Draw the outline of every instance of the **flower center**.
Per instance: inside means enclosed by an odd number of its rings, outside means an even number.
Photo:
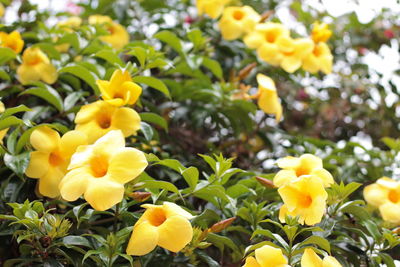
[[[49,163],[53,166],[58,166],[62,164],[64,160],[63,159],[59,154],[60,153],[55,152],[51,152],[53,153],[50,153],[49,158]]]
[[[390,190],[388,195],[388,199],[392,202],[394,203],[398,203],[400,200],[400,196],[396,190]]]
[[[316,45],[313,51],[313,54],[317,57],[321,56],[323,52],[322,49],[321,49],[317,46]]]
[[[108,170],[108,157],[105,155],[103,155],[99,154],[101,155],[96,155],[91,158],[90,161],[90,165],[93,176],[97,178],[102,177],[106,175]]]
[[[242,11],[238,10],[236,11],[234,11],[233,16],[234,19],[239,20],[243,19],[244,15],[244,13]]]
[[[309,168],[302,166],[301,166],[296,169],[296,173],[297,177],[299,177],[303,175],[309,175],[310,173],[310,172]]]
[[[166,219],[166,215],[163,209],[161,208],[154,208],[150,214],[149,218],[149,222],[154,226],[159,226],[165,222],[167,218]]]
[[[265,36],[266,41],[270,43],[274,43],[276,41],[278,34],[278,33],[274,31],[270,31],[266,33]]]
[[[40,57],[35,55],[36,56],[32,56],[28,58],[26,63],[29,65],[35,65],[41,63],[42,61]]]
[[[311,196],[307,195],[302,195],[301,197],[300,195],[298,200],[299,206],[301,206],[303,208],[307,208],[312,204],[312,200]]]
[[[102,114],[97,118],[97,122],[99,126],[103,129],[108,129],[111,125],[111,118],[109,114]]]

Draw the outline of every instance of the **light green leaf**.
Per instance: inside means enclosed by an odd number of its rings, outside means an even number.
[[[143,76],[137,76],[132,78],[132,80],[137,83],[140,83],[145,84],[163,93],[169,98],[170,98],[170,94],[168,89],[166,85],[159,79],[153,77]]]
[[[73,75],[78,77],[84,81],[93,89],[97,96],[98,94],[99,96],[99,90],[96,84],[97,77],[87,69],[85,67],[78,65],[74,65],[72,66],[68,66],[63,68],[59,70],[59,73],[69,73]]]
[[[36,87],[28,89],[19,94],[22,95],[27,95],[25,94],[33,95],[37,96],[45,100],[49,103],[53,105],[55,107],[61,112],[63,109],[63,104],[62,99],[58,92],[49,86],[45,86],[47,87]]]
[[[160,126],[166,131],[168,131],[168,127],[167,122],[164,118],[159,115],[155,113],[145,112],[143,112],[139,114],[141,118],[142,121],[144,121],[156,124]]]

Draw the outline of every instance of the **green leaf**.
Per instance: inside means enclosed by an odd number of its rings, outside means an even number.
[[[0,119],[7,117],[16,113],[30,111],[32,110],[24,105],[19,105],[19,106],[6,109],[2,114],[1,113]]]
[[[8,48],[6,48],[0,47],[0,65],[2,65],[7,62],[11,60],[16,58],[17,55],[16,54],[12,49]]]
[[[18,155],[11,155],[6,153],[4,156],[4,162],[6,166],[16,173],[19,177],[23,177],[23,175],[28,165],[30,156],[29,158],[30,152],[26,152]]]
[[[114,64],[122,66],[124,65],[123,61],[120,58],[116,53],[111,50],[107,49],[102,49],[104,50],[101,50],[95,54],[95,57],[101,58],[105,60],[111,64]]]
[[[304,246],[312,244],[314,244],[318,246],[322,249],[326,251],[330,254],[330,244],[328,240],[322,237],[314,235],[301,242],[300,246]]]
[[[170,97],[170,93],[166,85],[159,79],[153,77],[143,76],[137,76],[132,78],[132,80],[137,83],[140,83],[145,84],[161,92],[167,96],[169,99]]]
[[[1,69],[0,70],[0,80],[10,81],[11,79],[9,75],[8,76],[7,72]]]
[[[66,43],[71,44],[71,45],[74,49],[78,51],[80,46],[79,42],[79,38],[77,33],[67,33],[58,40],[57,44],[61,44]]]
[[[30,95],[34,95],[43,99],[57,108],[57,110],[61,112],[63,109],[63,104],[62,99],[58,92],[49,86],[46,85],[45,87],[36,87],[28,89],[19,94],[24,95],[28,94]]]
[[[38,43],[34,45],[34,47],[38,47],[46,54],[51,58],[53,58],[57,60],[60,60],[61,56],[60,57],[60,52],[58,52],[55,48],[53,44],[47,43]]]
[[[167,122],[164,118],[159,115],[155,113],[145,112],[143,112],[139,114],[141,118],[142,121],[144,121],[156,124],[160,126],[166,131],[168,131],[168,127]]]
[[[141,128],[140,129],[144,135],[146,139],[146,140],[151,141],[154,134],[153,129],[150,125],[144,122],[139,123],[141,124]]]
[[[217,78],[222,79],[222,75],[223,75],[222,69],[218,61],[211,59],[207,57],[203,57],[202,64],[202,65],[210,70]]]
[[[144,188],[159,189],[164,189],[175,193],[179,193],[179,191],[177,187],[171,183],[170,182],[153,180],[146,180],[148,181],[143,181],[144,185],[143,186]]]
[[[86,82],[94,91],[96,95],[99,95],[99,89],[96,84],[97,77],[86,68],[80,65],[74,65],[70,66],[67,66],[59,70],[59,73],[68,73],[78,77],[79,78]]]
[[[127,54],[135,56],[139,62],[140,66],[143,67],[144,67],[147,55],[146,50],[144,48],[140,47],[133,47],[131,51],[127,53]]]
[[[80,246],[91,247],[91,246],[88,240],[85,238],[81,236],[65,236],[62,241],[64,245],[68,246],[66,247],[76,246]]]
[[[153,37],[158,39],[161,41],[166,43],[179,53],[183,53],[182,49],[182,45],[181,41],[177,36],[175,33],[165,30],[155,34]]]
[[[4,119],[0,120],[0,130],[7,128],[11,127],[9,126],[19,125],[23,123],[23,120],[20,119],[14,116],[9,116]]]
[[[192,166],[186,169],[181,173],[183,177],[188,184],[191,189],[194,190],[198,182],[199,178],[199,172],[197,168]]]

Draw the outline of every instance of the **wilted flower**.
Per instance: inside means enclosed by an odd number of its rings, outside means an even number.
[[[57,80],[58,76],[57,70],[51,63],[48,57],[37,47],[28,47],[24,52],[22,56],[22,64],[18,67],[17,72],[19,79],[22,84],[26,84],[30,82],[33,82],[41,80],[49,84],[53,83]]]
[[[324,214],[326,206],[326,201],[328,196],[321,179],[315,178],[317,177],[306,175],[278,189],[278,191],[284,203],[280,210],[279,217],[281,222],[285,222],[285,216],[289,215],[293,217],[299,216],[299,223],[309,225],[313,225],[320,222]]]
[[[87,144],[86,136],[82,133],[77,131],[70,131],[64,134],[61,138],[58,132],[46,126],[37,128],[33,131],[30,137],[30,142],[36,151],[31,152],[29,164],[25,173],[29,178],[39,178],[39,191],[42,195],[53,198],[59,196],[60,194],[58,186],[65,174],[72,155],[76,150],[78,146]]]
[[[312,40],[316,43],[321,42],[325,42],[331,37],[332,33],[331,29],[330,31],[327,24],[325,23],[314,22],[312,31],[311,36]]]
[[[314,48],[314,44],[312,40],[308,38],[298,38],[294,39],[288,36],[282,36],[277,39],[276,43],[279,48],[279,52],[282,56],[281,60],[280,65],[287,73],[292,73],[301,67],[303,62],[303,59],[312,52]]]
[[[96,210],[105,210],[122,201],[124,193],[124,184],[134,179],[141,173],[142,173],[148,164],[146,159],[144,153],[134,148],[125,147],[125,140],[121,130],[114,130],[99,139],[92,145],[80,146],[72,157],[68,168],[68,172],[60,183],[59,187],[61,195],[66,201],[74,201],[83,195],[87,202]]]
[[[315,44],[313,51],[304,58],[302,68],[306,71],[310,72],[311,73],[317,73],[320,69],[323,73],[328,74],[332,72],[332,67],[333,57],[329,48],[327,44],[323,42],[322,42]]]
[[[253,8],[249,6],[245,6],[239,7],[232,6],[224,9],[223,14],[219,22],[219,27],[221,31],[222,37],[227,40],[233,40],[238,38],[247,33],[251,32],[254,28],[259,20],[260,20],[260,16]]]
[[[99,80],[96,82],[99,87],[102,94],[102,98],[107,102],[115,106],[132,105],[136,102],[142,92],[142,88],[140,86],[133,82],[128,71],[119,69],[115,70],[110,80],[111,81]]]
[[[327,170],[323,168],[323,164],[322,160],[318,157],[311,154],[304,154],[298,158],[289,156],[282,158],[277,161],[277,165],[282,169],[275,176],[273,181],[275,186],[280,187],[304,175],[317,177],[322,181],[325,187],[328,187],[335,182],[332,176]]]
[[[197,0],[196,2],[197,10],[199,15],[206,14],[212,18],[215,19],[219,16],[220,16],[224,9],[224,6],[231,0]]]
[[[331,256],[327,256],[323,258],[323,261],[314,251],[314,250],[310,248],[306,248],[303,255],[301,259],[301,267],[340,267],[342,266],[335,258]]]
[[[14,31],[10,33],[9,34],[5,32],[0,32],[0,47],[6,47],[12,49],[15,53],[19,53],[22,51],[24,44],[24,42],[19,32],[15,31]]]
[[[127,107],[117,107],[105,101],[96,101],[96,102],[82,106],[75,118],[76,128],[74,129],[81,131],[87,135],[89,143],[92,143],[112,130],[121,130],[125,137],[135,134],[140,128],[140,117],[136,111]]]
[[[371,205],[379,209],[383,219],[386,221],[397,224],[400,224],[400,182],[387,177],[383,177],[378,179],[376,183],[369,185],[365,187],[363,192],[365,200]]]
[[[126,252],[127,254],[139,256],[144,255],[152,251],[157,245],[173,252],[177,252],[181,250],[192,240],[193,234],[193,230],[189,219],[193,218],[192,215],[174,203],[168,202],[164,202],[162,205],[145,204],[141,206],[147,210],[144,213],[135,225]]]
[[[244,41],[246,45],[250,48],[257,49],[258,56],[263,60],[268,63],[275,66],[279,65],[282,59],[282,55],[279,51],[279,48],[277,44],[277,40],[282,36],[289,36],[289,31],[284,25],[280,23],[267,22],[265,23],[261,23],[256,26],[254,30],[244,37]]]
[[[265,245],[255,250],[255,257],[250,256],[246,258],[246,261],[243,267],[289,267],[287,258],[283,255],[282,251],[280,248],[276,248],[269,245]]]
[[[259,88],[258,97],[258,105],[265,113],[275,115],[277,121],[281,120],[282,111],[282,107],[280,103],[274,81],[269,77],[262,74],[257,74],[257,80]]]
[[[109,33],[108,35],[104,35],[99,37],[99,39],[109,44],[114,48],[116,49],[120,49],[124,47],[129,41],[129,35],[124,26],[121,25],[113,21],[110,17],[101,15],[93,15],[89,17],[89,24],[102,24]]]

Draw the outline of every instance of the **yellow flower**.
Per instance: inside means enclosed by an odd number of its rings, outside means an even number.
[[[281,36],[289,36],[289,30],[282,24],[280,23],[268,22],[265,23],[261,23],[256,25],[255,29],[244,37],[243,41],[249,48],[254,49],[260,48],[258,51],[259,55],[264,55],[264,51],[267,51],[266,58],[275,56],[270,54],[273,51],[278,54],[278,48],[276,44],[277,39]]]
[[[78,146],[87,144],[86,136],[82,133],[77,131],[70,131],[66,133],[60,138],[58,132],[46,126],[37,128],[33,131],[30,137],[30,143],[37,150],[30,153],[30,161],[25,173],[30,178],[39,178],[39,191],[42,195],[53,198],[59,196],[60,194],[58,186],[67,171],[67,167],[73,154]]]
[[[224,6],[231,0],[197,0],[196,3],[198,14],[201,15],[204,13],[211,17],[211,18],[215,19],[219,16],[220,16],[224,9]]]
[[[280,65],[286,72],[292,73],[301,67],[303,62],[303,59],[312,52],[314,48],[314,44],[312,40],[308,38],[301,38],[293,39],[288,36],[282,36],[277,39],[277,45],[279,48],[279,52],[282,56],[281,60]]]
[[[302,68],[306,71],[310,72],[311,73],[317,73],[320,69],[323,73],[328,74],[332,72],[332,67],[333,57],[329,48],[327,44],[323,42],[320,42],[316,44],[312,52],[304,58]]]
[[[18,67],[17,72],[19,79],[22,84],[26,84],[30,82],[33,82],[41,80],[49,84],[53,83],[58,79],[58,74],[56,69],[50,62],[49,58],[37,47],[30,47],[25,50],[22,57],[22,64]]]
[[[5,12],[5,9],[2,3],[0,3],[0,17],[3,17]]]
[[[144,255],[152,251],[157,245],[173,252],[178,252],[184,248],[192,239],[193,231],[191,224],[189,221],[193,216],[177,205],[170,202],[164,202],[162,205],[145,204],[141,206],[147,210],[144,213],[135,225],[126,251],[126,254],[138,256]]]
[[[111,45],[112,47],[116,49],[120,49],[124,47],[129,41],[129,35],[124,26],[121,25],[115,22],[113,22],[111,18],[107,16],[97,15],[93,15],[89,17],[89,24],[103,24],[105,28],[110,34],[108,35],[104,35],[99,37],[102,41],[107,43]]]
[[[399,213],[400,205],[400,182],[394,180],[387,177],[383,177],[378,179],[376,183],[369,185],[365,187],[363,192],[365,200],[371,205],[378,208],[384,220],[396,224],[400,224],[400,211]]]
[[[15,31],[14,31],[9,34],[4,32],[0,32],[0,47],[6,47],[12,49],[15,53],[19,53],[22,51],[24,44],[24,42],[19,32]]]
[[[284,185],[289,183],[299,177],[305,175],[309,176],[318,177],[323,183],[325,187],[328,187],[335,182],[332,176],[327,170],[323,168],[323,164],[321,159],[311,154],[304,154],[298,158],[290,156],[279,159],[277,163],[278,167],[282,169],[275,176],[273,181],[275,186],[280,187]]]
[[[315,253],[313,249],[309,248],[306,248],[303,255],[301,259],[301,267],[340,267],[342,266],[335,258],[331,256],[327,256],[323,258],[323,260]]]
[[[75,129],[85,133],[88,137],[88,142],[92,143],[112,130],[121,130],[125,137],[135,134],[140,128],[140,117],[136,111],[127,107],[117,107],[104,101],[97,101],[83,106],[77,114],[75,119],[76,127]]]
[[[243,267],[290,267],[286,258],[282,253],[282,250],[268,245],[265,245],[255,250],[255,257],[250,256],[246,258],[246,261]]]
[[[8,131],[9,128],[4,129],[0,130],[0,144],[3,144],[3,140]],[[3,102],[1,100],[0,103],[0,113],[3,113],[5,111],[5,107]]]
[[[262,74],[257,74],[257,80],[259,88],[258,105],[265,113],[275,115],[276,117],[276,121],[280,121],[282,113],[282,109],[277,92],[274,81],[269,77]]]
[[[311,36],[312,40],[316,43],[321,42],[325,42],[331,37],[332,33],[331,29],[330,31],[327,24],[325,23],[320,24],[319,22],[314,22],[312,31]]]
[[[142,88],[140,86],[133,82],[128,71],[123,71],[119,69],[113,72],[113,74],[110,81],[101,80],[97,80],[97,84],[99,87],[102,94],[102,98],[107,102],[115,106],[132,105],[136,102],[142,92]]]
[[[283,200],[284,204],[281,208],[279,215],[280,222],[285,222],[285,216],[289,215],[293,217],[299,216],[299,223],[309,225],[313,225],[320,222],[324,214],[326,206],[326,200],[328,195],[321,180],[313,176],[303,176],[303,177],[283,186],[278,189],[278,192]]]
[[[59,186],[61,197],[68,201],[74,201],[83,195],[86,200],[94,209],[103,211],[122,201],[124,193],[124,184],[132,180],[142,173],[148,164],[145,157],[144,153],[134,148],[125,147],[125,140],[121,130],[114,130],[99,139],[92,145],[80,146],[74,154],[68,167],[68,171]]]
[[[246,6],[238,7],[232,6],[224,9],[223,14],[221,18],[219,23],[219,27],[221,31],[222,37],[227,40],[233,40],[238,38],[247,33],[252,31],[260,19],[260,15],[250,6]]]
[[[82,19],[81,18],[76,16],[71,16],[73,17],[69,17],[67,20],[61,21],[57,23],[57,27],[64,30],[69,32],[73,32],[73,29],[76,29],[80,27],[82,23]]]

